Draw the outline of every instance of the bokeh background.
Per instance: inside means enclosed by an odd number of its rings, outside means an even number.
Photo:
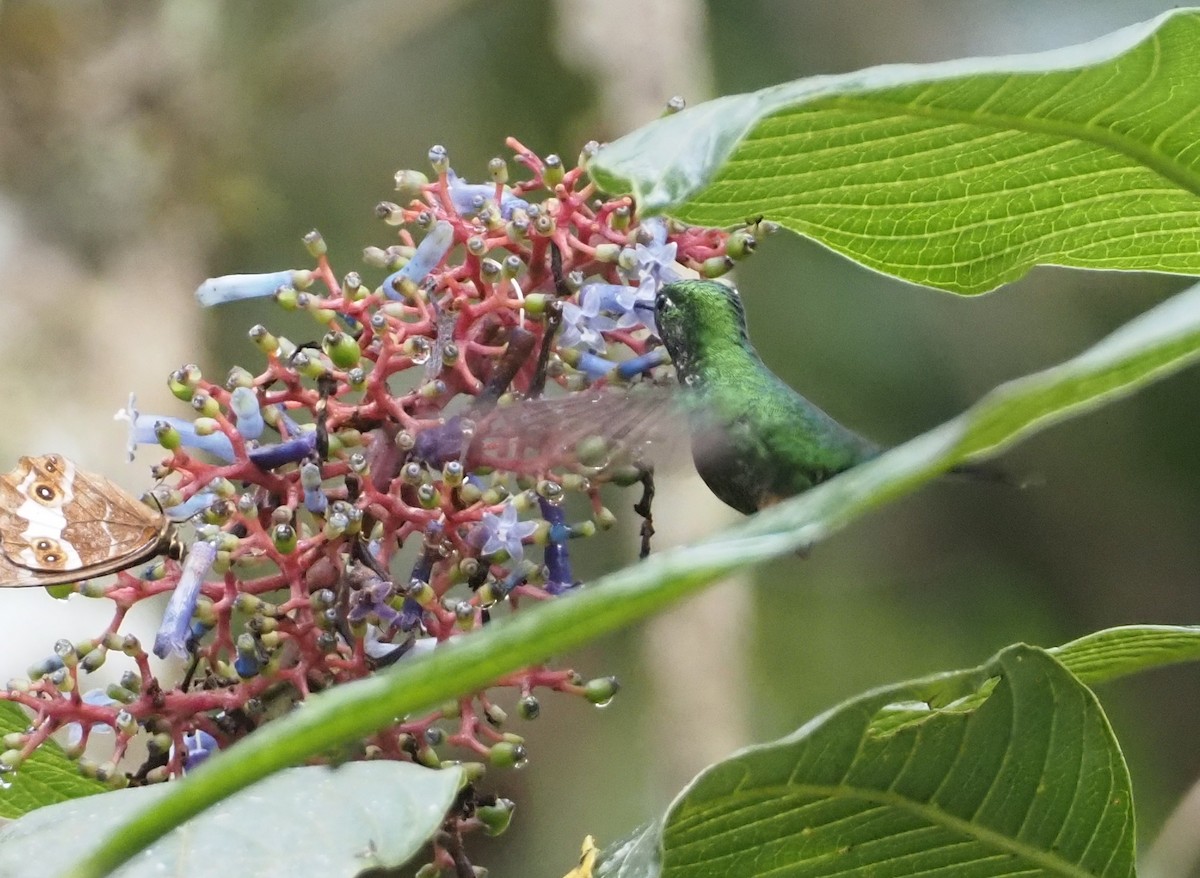
[[[339,274],[358,267],[361,247],[392,240],[372,212],[399,167],[424,168],[429,145],[445,144],[460,175],[478,179],[511,134],[538,152],[574,157],[587,139],[609,140],[653,118],[672,94],[698,101],[803,76],[875,65],[1049,49],[1088,39],[1162,12],[1168,3],[1108,0],[1074,3],[885,0],[835,3],[576,0],[521,2],[358,0],[342,3],[0,2],[0,469],[23,454],[57,450],[139,492],[148,486],[153,451],[126,465],[123,428],[111,416],[135,389],[144,410],[188,414],[164,389],[168,371],[192,360],[216,377],[236,363],[261,364],[244,331],[259,320],[296,337],[312,330],[260,304],[200,312],[191,293],[205,276],[306,266],[300,235],[315,226],[326,236]],[[655,620],[562,658],[589,676],[616,673],[625,688],[607,710],[549,697],[538,722],[523,724],[533,758],[525,770],[490,777],[495,789],[519,802],[512,831],[473,850],[497,875],[559,876],[571,866],[586,832],[609,843],[659,812],[700,767],[740,746],[782,735],[836,702],[876,684],[978,663],[1011,641],[1053,645],[1106,626],[1138,622],[1192,623],[1200,614],[1200,467],[1196,460],[1200,374],[1193,371],[1031,439],[1005,457],[1012,472],[1042,475],[1045,486],[1025,492],[939,483],[856,524],[803,559],[787,558],[750,572]],[[997,293],[969,300],[909,286],[865,271],[804,240],[778,235],[737,272],[755,339],[768,364],[836,416],[880,441],[901,441],[954,415],[999,382],[1060,362],[1189,282],[1185,278],[1040,269]],[[1131,767],[1144,846],[1200,774],[1198,667],[1161,670],[1100,691]],[[0,594],[0,673],[17,673],[61,638],[95,633],[85,601],[54,602],[40,592]],[[693,477],[663,485],[656,510],[664,544],[714,533],[732,520]],[[636,545],[631,528],[579,547],[576,570],[587,578],[630,562]]]

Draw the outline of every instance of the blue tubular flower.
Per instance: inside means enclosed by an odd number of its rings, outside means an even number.
[[[523,540],[533,534],[538,525],[533,521],[518,521],[518,511],[510,499],[505,504],[501,515],[485,513],[475,533],[480,535],[473,538],[482,542],[481,553],[485,555],[492,555],[504,550],[515,563],[521,561],[524,555]]]
[[[271,469],[289,463],[297,462],[312,454],[316,447],[316,431],[307,431],[296,437],[274,445],[262,446],[248,450],[248,457],[256,465],[262,469]]]
[[[607,376],[617,368],[617,363],[595,354],[588,352],[579,353],[572,365],[583,372],[590,381],[596,381]]]
[[[193,770],[220,748],[216,739],[210,734],[202,730],[195,730],[184,734],[183,741],[185,750],[184,765],[185,772]]]
[[[300,425],[288,413],[286,406],[277,403],[274,407],[279,416],[279,422],[287,429],[288,435],[297,436],[301,431]]]
[[[234,669],[242,679],[249,679],[255,677],[261,672],[265,658],[260,647],[259,641],[249,632],[243,632],[236,637],[235,646],[236,656],[233,663]]]
[[[248,440],[256,440],[262,435],[265,425],[257,395],[251,387],[238,387],[232,391],[230,402],[230,408],[236,416],[236,427],[241,436]]]
[[[136,396],[130,394],[128,408],[119,410],[114,416],[114,420],[123,420],[129,422],[129,430],[127,447],[129,460],[133,461],[136,448],[140,444],[159,445],[157,425],[164,424],[178,432],[182,446],[206,451],[226,464],[234,460],[232,443],[227,435],[219,431],[204,435],[198,433],[192,421],[175,417],[143,415],[136,410]]]
[[[544,552],[544,561],[547,571],[546,591],[552,594],[559,594],[576,584],[572,573],[566,541],[571,535],[571,531],[565,520],[565,513],[560,505],[554,504],[543,498],[539,498],[539,506],[544,519],[550,524],[548,539]]]
[[[414,586],[424,586],[431,596],[433,591],[428,586],[435,561],[440,557],[440,546],[444,531],[443,522],[434,520],[428,523],[425,532],[425,544],[413,566],[409,581],[410,590],[403,601],[400,616],[397,623],[401,630],[408,631],[418,627],[424,615],[424,606],[412,597]]]
[[[634,357],[618,364],[616,369],[618,377],[624,380],[629,380],[639,374],[647,372],[658,366],[663,365],[667,359],[665,349],[660,347],[652,350],[645,354]]]
[[[584,286],[579,295],[580,303],[564,302],[562,306],[562,328],[558,345],[566,347],[586,347],[602,352],[606,349],[606,344],[601,332],[617,328],[617,321],[601,313],[604,308],[606,291],[602,288],[613,286],[606,284],[592,284]]]
[[[230,275],[208,279],[197,288],[194,294],[201,305],[207,307],[241,300],[271,296],[282,287],[292,287],[303,289],[311,285],[312,272],[304,270],[284,270],[270,273]]]
[[[462,216],[472,216],[478,213],[489,200],[494,200],[496,188],[494,184],[469,184],[457,176],[450,168],[447,173],[448,188],[454,208]],[[505,220],[510,219],[515,209],[527,210],[529,206],[528,202],[514,195],[505,186],[499,207],[501,215]]]
[[[193,543],[184,562],[179,580],[172,594],[155,638],[153,652],[160,658],[171,656],[186,658],[189,654],[188,642],[192,618],[203,582],[216,560],[217,548],[212,542],[198,541]]]
[[[561,352],[563,361],[584,373],[590,381],[613,376],[626,381],[665,363],[666,359],[665,349],[657,348],[644,354],[619,363],[589,352],[579,352],[568,349]]]
[[[173,521],[185,521],[205,510],[217,500],[217,496],[208,490],[202,490],[184,502],[164,509],[164,514]]]
[[[404,299],[397,291],[397,287],[406,280],[416,284],[424,280],[443,259],[454,243],[454,230],[451,223],[443,220],[436,223],[417,248],[413,256],[406,265],[386,278],[382,285],[382,290],[389,299],[400,300]]]
[[[310,461],[300,465],[300,478],[304,491],[304,503],[309,512],[315,515],[323,515],[328,507],[328,500],[322,488],[322,478],[321,469],[319,465]]]

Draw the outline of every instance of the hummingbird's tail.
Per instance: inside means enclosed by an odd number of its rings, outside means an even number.
[[[1022,490],[1041,485],[1045,480],[1039,475],[1017,476],[1002,467],[989,463],[969,463],[956,466],[948,471],[947,475],[1002,485],[1013,489]]]

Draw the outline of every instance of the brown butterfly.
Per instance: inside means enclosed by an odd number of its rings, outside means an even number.
[[[57,453],[36,457],[22,457],[14,470],[0,477],[0,587],[42,586],[68,583],[125,569],[168,549],[170,521],[161,511],[140,503],[108,479],[77,469],[74,463]]]

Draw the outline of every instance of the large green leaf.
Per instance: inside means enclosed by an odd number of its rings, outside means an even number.
[[[110,788],[100,782],[82,775],[76,762],[67,757],[57,743],[49,741],[37,749],[31,757],[23,762],[19,771],[11,776],[0,778],[0,818],[14,818],[49,805],[103,792]],[[29,715],[18,705],[0,701],[0,734],[19,733],[27,731],[30,725]]]
[[[852,699],[777,742],[747,750],[704,771],[675,801],[664,819],[617,849],[599,871],[612,878],[782,875],[798,877],[844,874],[951,876],[1032,875],[1129,876],[1134,872],[1134,824],[1129,776],[1110,728],[1091,691],[1043,650],[1021,645],[1006,649],[982,668],[895,686]]]
[[[161,834],[233,792],[281,768],[362,737],[402,716],[479,689],[506,673],[541,662],[650,615],[728,572],[806,546],[974,455],[994,450],[1053,420],[1117,397],[1200,358],[1200,285],[1151,310],[1078,357],[1058,367],[1003,385],[961,416],[802,495],[768,509],[710,541],[656,555],[635,566],[604,577],[580,593],[533,608],[374,677],[318,694],[302,710],[269,724],[176,785],[151,808],[114,830],[96,851],[68,873],[73,878],[101,876]]]
[[[1080,46],[1031,55],[879,67],[844,75],[812,77],[744,95],[719,98],[652,123],[604,147],[588,167],[593,178],[608,191],[632,193],[644,213],[665,213],[704,226],[729,226],[759,213],[881,272],[950,291],[978,294],[1015,278],[1035,264],[1200,273],[1200,149],[1200,65],[1200,12],[1181,9]]]
[[[336,768],[308,767],[285,770],[226,800],[156,842],[144,855],[116,872],[122,878],[208,878],[219,873],[267,878],[299,875],[350,876],[369,868],[393,868],[410,860],[440,825],[459,788],[463,773],[455,766],[436,771],[404,762],[354,762]],[[171,788],[161,785],[117,791],[46,807],[0,829],[0,878],[58,874],[136,811],[155,808]]]

